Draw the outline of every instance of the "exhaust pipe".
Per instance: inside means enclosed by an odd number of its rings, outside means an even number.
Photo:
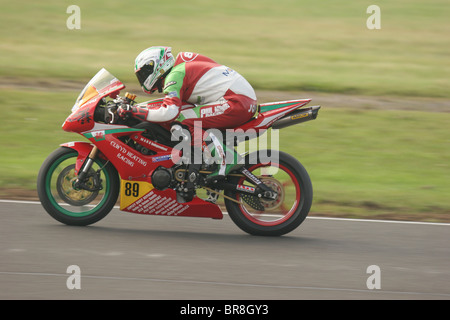
[[[279,129],[287,127],[296,124],[302,123],[307,121],[316,119],[320,108],[320,106],[312,106],[310,107],[298,109],[281,118],[274,122],[272,126],[273,129]]]

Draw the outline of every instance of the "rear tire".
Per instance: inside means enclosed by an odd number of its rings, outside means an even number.
[[[240,204],[227,199],[225,199],[225,204],[230,217],[237,226],[244,231],[252,235],[267,236],[280,236],[290,232],[297,228],[304,220],[308,214],[312,203],[313,195],[313,191],[310,178],[306,170],[298,160],[286,153],[280,151],[277,163],[272,160],[271,163],[264,164],[258,155],[256,163],[250,164],[248,160],[252,159],[252,155],[247,156],[245,167],[273,189],[278,192],[277,200],[271,201],[256,198],[250,199],[244,199],[238,192],[232,191],[225,191],[226,195],[240,201]],[[255,186],[245,181],[243,177],[235,177],[232,183],[246,184],[250,186]],[[265,209],[264,212],[254,208],[263,205]]]
[[[76,177],[74,170],[78,154],[75,150],[65,147],[60,147],[48,156],[42,165],[37,178],[37,190],[39,198],[43,207],[53,218],[62,223],[69,225],[85,226],[97,222],[105,217],[113,208],[117,200],[119,192],[120,182],[116,169],[109,163],[105,165],[104,161],[96,158],[93,165],[89,173],[94,174],[99,169],[101,173],[100,177],[102,189],[97,191],[90,191],[77,189],[73,188],[73,183]],[[92,184],[93,176],[86,182]]]

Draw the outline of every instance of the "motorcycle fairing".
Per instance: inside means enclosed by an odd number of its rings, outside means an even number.
[[[146,146],[158,152],[155,156],[141,154],[121,141],[118,137],[132,133],[133,139],[137,141],[148,141],[142,134],[143,129],[135,129],[127,127],[111,126],[113,129],[90,131],[82,134],[102,150],[98,153],[101,158],[111,161],[118,172],[121,179],[120,202],[120,210],[133,213],[152,215],[180,216],[222,219],[223,215],[220,208],[216,205],[196,197],[188,203],[177,203],[176,193],[173,189],[159,190],[155,189],[151,183],[151,175],[157,167],[162,166],[169,168],[173,166],[171,155],[172,148],[159,145],[154,142],[147,142]],[[61,145],[73,149],[78,152],[76,164],[77,173],[93,148],[93,144],[86,142],[72,142]],[[165,147],[167,151],[160,150]]]
[[[138,214],[176,216],[201,217],[217,219],[223,219],[223,214],[217,205],[205,201],[197,197],[188,203],[178,203],[175,190],[167,189],[163,191],[155,189],[148,181],[122,180],[121,183],[120,206],[119,210]]]
[[[69,142],[61,144],[60,146],[70,148],[75,150],[78,154],[77,159],[75,165],[75,174],[79,174],[78,173],[81,167],[92,150],[93,146],[93,145],[87,142],[75,141],[71,142]],[[100,155],[101,158],[106,160],[106,158],[102,155]]]
[[[125,85],[121,82],[105,69],[103,68],[91,79],[81,92],[72,108],[72,113],[65,121],[62,126],[64,131],[81,133],[92,129],[95,125],[94,116],[95,109],[99,101],[103,98],[107,96],[114,98],[119,94],[120,90],[124,89]]]
[[[246,123],[234,129],[244,130],[243,131],[254,129],[262,131],[269,129],[274,122],[289,113],[305,105],[311,101],[311,99],[302,99],[298,100],[293,100],[277,102],[264,103],[259,105],[260,112],[257,117]]]

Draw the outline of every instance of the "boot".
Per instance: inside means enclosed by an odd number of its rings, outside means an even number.
[[[236,152],[234,148],[229,148],[215,137],[211,132],[210,136],[213,142],[212,147],[209,151],[212,157],[216,162],[218,166],[217,170],[207,176],[206,181],[208,183],[215,182],[223,180],[233,170],[237,169],[243,165],[241,156]]]

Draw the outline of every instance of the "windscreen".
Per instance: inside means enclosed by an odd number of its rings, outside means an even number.
[[[112,92],[120,89],[125,86],[115,77],[105,69],[103,68],[91,79],[81,92],[78,97],[72,109],[72,112],[88,101],[100,94],[106,95]]]

